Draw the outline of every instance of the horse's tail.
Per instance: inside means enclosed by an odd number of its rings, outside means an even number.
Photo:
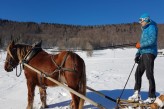
[[[86,70],[84,60],[83,63],[83,70],[81,80],[79,86],[79,91],[77,91],[83,95],[86,95]],[[85,100],[81,98],[80,99],[79,105],[78,109],[83,109],[84,102]]]

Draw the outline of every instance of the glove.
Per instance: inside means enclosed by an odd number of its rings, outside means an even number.
[[[139,41],[136,45],[136,48],[139,49],[141,47]]]
[[[134,58],[135,62],[135,63],[139,63],[140,59],[140,55],[136,55],[135,60]]]

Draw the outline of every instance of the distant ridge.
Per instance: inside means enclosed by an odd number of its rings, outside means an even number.
[[[43,40],[43,48],[49,48],[58,47],[61,49],[67,49],[71,48],[76,49],[89,49],[106,48],[110,47],[113,45],[130,44],[135,43],[139,40],[141,32],[140,26],[138,23],[116,24],[99,25],[89,26],[71,25],[65,24],[47,23],[43,22],[39,23],[31,22],[21,22],[9,20],[1,19],[0,17],[0,46],[1,48],[5,48],[8,43],[11,39],[15,39],[19,37],[19,41],[17,42],[22,43],[31,44],[39,40]],[[159,48],[164,48],[164,24],[158,24],[159,32]]]

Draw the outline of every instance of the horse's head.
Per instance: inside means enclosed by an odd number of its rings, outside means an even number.
[[[17,54],[17,48],[13,40],[11,43],[10,42],[7,48],[7,54],[5,62],[4,69],[8,72],[14,71],[12,70],[19,64],[19,60]]]

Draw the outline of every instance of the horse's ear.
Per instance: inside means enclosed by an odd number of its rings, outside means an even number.
[[[7,54],[8,52],[10,56],[14,59],[12,53],[11,54],[13,47],[14,49],[15,43],[14,41],[11,41],[8,46],[7,49]]]
[[[16,43],[12,40],[9,44],[9,48],[13,48],[15,44]]]
[[[13,39],[10,44],[10,46],[14,46],[15,45],[15,41]]]

